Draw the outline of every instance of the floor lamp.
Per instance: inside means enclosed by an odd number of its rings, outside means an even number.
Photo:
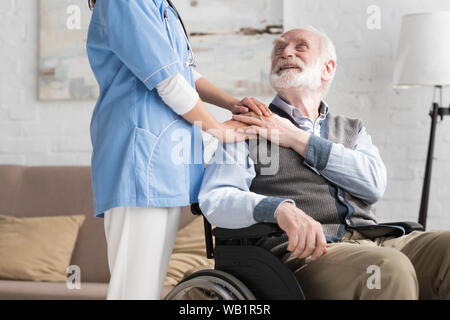
[[[450,107],[442,107],[442,88],[450,85],[450,11],[412,14],[403,16],[393,78],[393,86],[397,88],[434,87],[434,97],[429,114],[431,118],[431,125],[422,194],[418,222],[426,227],[432,168],[436,128],[438,116],[442,119],[446,115],[450,114]],[[436,101],[436,91],[440,100]]]

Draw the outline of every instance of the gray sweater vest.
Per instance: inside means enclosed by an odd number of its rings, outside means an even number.
[[[306,165],[303,157],[290,148],[285,148],[271,143],[265,140],[260,140],[256,143],[249,143],[249,152],[255,166],[256,175],[250,187],[250,191],[263,195],[291,199],[295,201],[296,206],[314,219],[322,224],[324,232],[328,239],[340,239],[348,226],[353,227],[375,225],[377,224],[372,206],[355,197],[332,183]],[[339,116],[334,116],[328,112],[328,118],[321,125],[328,125],[328,140],[338,144],[343,144],[346,148],[354,149],[355,143],[362,124],[360,120]],[[266,175],[267,168],[273,165],[272,161],[278,161],[278,172]],[[260,157],[262,150],[266,152],[266,157]],[[267,163],[267,160],[259,161],[267,157],[271,162]],[[263,143],[267,148],[260,148]],[[274,152],[279,152],[277,156]]]

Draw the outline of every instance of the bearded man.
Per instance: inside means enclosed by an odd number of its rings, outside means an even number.
[[[273,48],[270,81],[277,94],[270,105],[272,116],[267,118],[250,114],[233,116],[234,120],[250,125],[240,130],[247,135],[271,142],[271,162],[276,161],[276,170],[264,170],[274,165],[260,159],[257,144],[249,142],[227,143],[220,146],[206,168],[199,196],[199,205],[209,222],[222,228],[244,228],[260,222],[277,223],[287,234],[289,241],[287,249],[291,252],[283,260],[294,271],[307,299],[313,299],[450,299],[450,231],[414,231],[407,234],[401,225],[384,224],[377,221],[373,206],[384,194],[386,186],[386,169],[378,151],[361,120],[333,114],[323,99],[333,79],[336,66],[336,53],[333,44],[325,34],[312,27],[287,31],[275,41]],[[374,285],[368,285],[373,270],[378,270],[379,281]]]

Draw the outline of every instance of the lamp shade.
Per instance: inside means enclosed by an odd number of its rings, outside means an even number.
[[[443,11],[443,12],[411,14],[403,16],[394,70],[393,81],[393,87],[401,87],[446,86],[450,86],[450,11]]]

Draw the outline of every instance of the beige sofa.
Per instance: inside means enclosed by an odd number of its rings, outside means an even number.
[[[79,266],[81,271],[81,288],[69,290],[64,283],[0,280],[0,299],[105,299],[110,275],[107,263],[106,244],[103,225],[103,219],[95,218],[93,214],[91,179],[89,166],[36,166],[0,165],[0,214],[22,217],[85,214],[86,218],[79,232],[78,238],[72,255],[71,264]]]
[[[70,264],[79,266],[81,271],[81,289],[68,289],[65,282],[38,282],[14,280],[0,280],[0,300],[11,299],[105,299],[110,276],[107,261],[106,242],[103,223],[103,219],[93,217],[93,210],[90,166],[40,166],[0,165],[0,215],[8,215],[21,217],[86,214],[86,219],[80,229]],[[205,247],[203,225],[202,218],[192,216],[188,206],[183,210],[175,243],[164,284],[163,296],[175,285],[179,282],[186,272],[190,272],[199,268],[211,268],[212,261],[205,257]]]
[[[65,282],[38,282],[14,280],[0,280],[0,300],[9,299],[105,299],[110,276],[107,261],[107,253],[103,219],[93,217],[93,210],[90,166],[38,166],[0,165],[0,215],[7,215],[21,217],[65,215],[85,214],[86,218],[79,232],[70,264],[79,266],[81,271],[81,289],[68,289]],[[188,207],[183,210],[175,243],[164,284],[163,296],[175,285],[179,282],[186,272],[190,272],[199,268],[211,268],[212,261],[205,257],[205,247],[203,225],[202,218],[193,216]]]

